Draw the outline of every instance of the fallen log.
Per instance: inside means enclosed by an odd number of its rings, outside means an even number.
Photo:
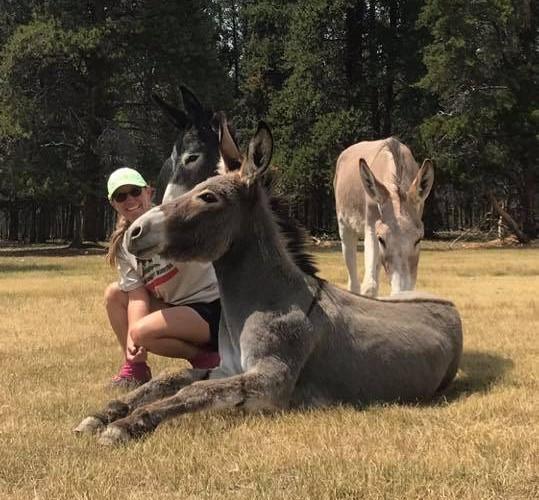
[[[525,233],[521,230],[516,222],[501,206],[498,202],[492,191],[488,191],[487,195],[492,204],[494,209],[504,221],[508,227],[515,235],[521,243],[529,243],[530,240]]]

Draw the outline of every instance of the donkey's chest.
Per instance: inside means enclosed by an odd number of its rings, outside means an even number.
[[[231,375],[242,373],[248,370],[262,358],[278,353],[283,347],[278,336],[274,332],[276,324],[280,322],[274,311],[257,311],[240,318],[229,318],[226,322],[226,328],[221,328],[219,334],[219,348],[221,359],[221,368]]]
[[[230,307],[225,313],[224,320],[219,332],[219,349],[221,360],[221,369],[225,371],[229,375],[233,375],[242,373],[248,369],[245,359],[251,354],[251,347],[252,342],[248,341],[251,334],[249,326],[251,322],[250,318],[252,314],[240,314],[235,311],[235,314],[230,314]]]
[[[244,371],[241,364],[241,348],[239,336],[235,336],[231,330],[228,328],[221,328],[219,332],[219,352],[221,360],[220,365],[221,370],[225,372],[229,376],[239,374]]]

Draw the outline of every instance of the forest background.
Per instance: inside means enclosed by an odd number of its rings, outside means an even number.
[[[79,247],[84,241],[105,241],[115,221],[105,195],[106,179],[113,169],[126,165],[136,167],[153,183],[165,158],[169,156],[176,132],[151,101],[152,92],[181,107],[180,84],[190,87],[208,108],[226,111],[243,145],[261,119],[268,121],[274,133],[276,146],[274,162],[279,173],[277,187],[289,200],[292,213],[315,235],[336,234],[332,181],[337,154],[355,142],[395,136],[410,146],[418,162],[429,156],[436,161],[436,186],[428,201],[425,217],[427,236],[474,227],[491,229],[495,221],[492,210],[493,195],[514,220],[528,240],[537,236],[538,70],[537,3],[530,0],[302,0],[293,1],[185,0],[155,2],[115,0],[0,0],[0,239],[29,243],[62,240]]]

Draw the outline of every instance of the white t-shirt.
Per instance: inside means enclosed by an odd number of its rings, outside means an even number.
[[[156,297],[168,304],[179,305],[199,302],[208,303],[219,298],[218,286],[213,266],[209,263],[190,262],[186,263],[173,263],[155,255],[151,260],[139,260],[127,250],[125,236],[117,256],[117,267],[119,278],[118,284],[120,289],[125,292],[132,291],[143,286]]]

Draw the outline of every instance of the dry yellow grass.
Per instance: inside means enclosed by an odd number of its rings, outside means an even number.
[[[537,463],[539,455],[538,414],[539,249],[486,250],[426,251],[422,254],[418,287],[454,300],[462,314],[465,331],[465,352],[459,377],[445,397],[431,404],[414,406],[374,406],[361,411],[344,407],[316,411],[255,415],[230,413],[190,415],[163,425],[147,439],[118,448],[101,448],[92,437],[75,437],[71,431],[84,415],[115,395],[104,387],[118,366],[119,356],[102,307],[102,290],[114,276],[100,257],[0,257],[0,344],[1,379],[0,400],[0,498],[79,499],[196,499],[200,498],[323,499],[529,499],[539,497]],[[344,286],[346,276],[339,251],[331,250],[316,253],[324,277]],[[152,357],[153,370],[182,366],[182,362]]]

